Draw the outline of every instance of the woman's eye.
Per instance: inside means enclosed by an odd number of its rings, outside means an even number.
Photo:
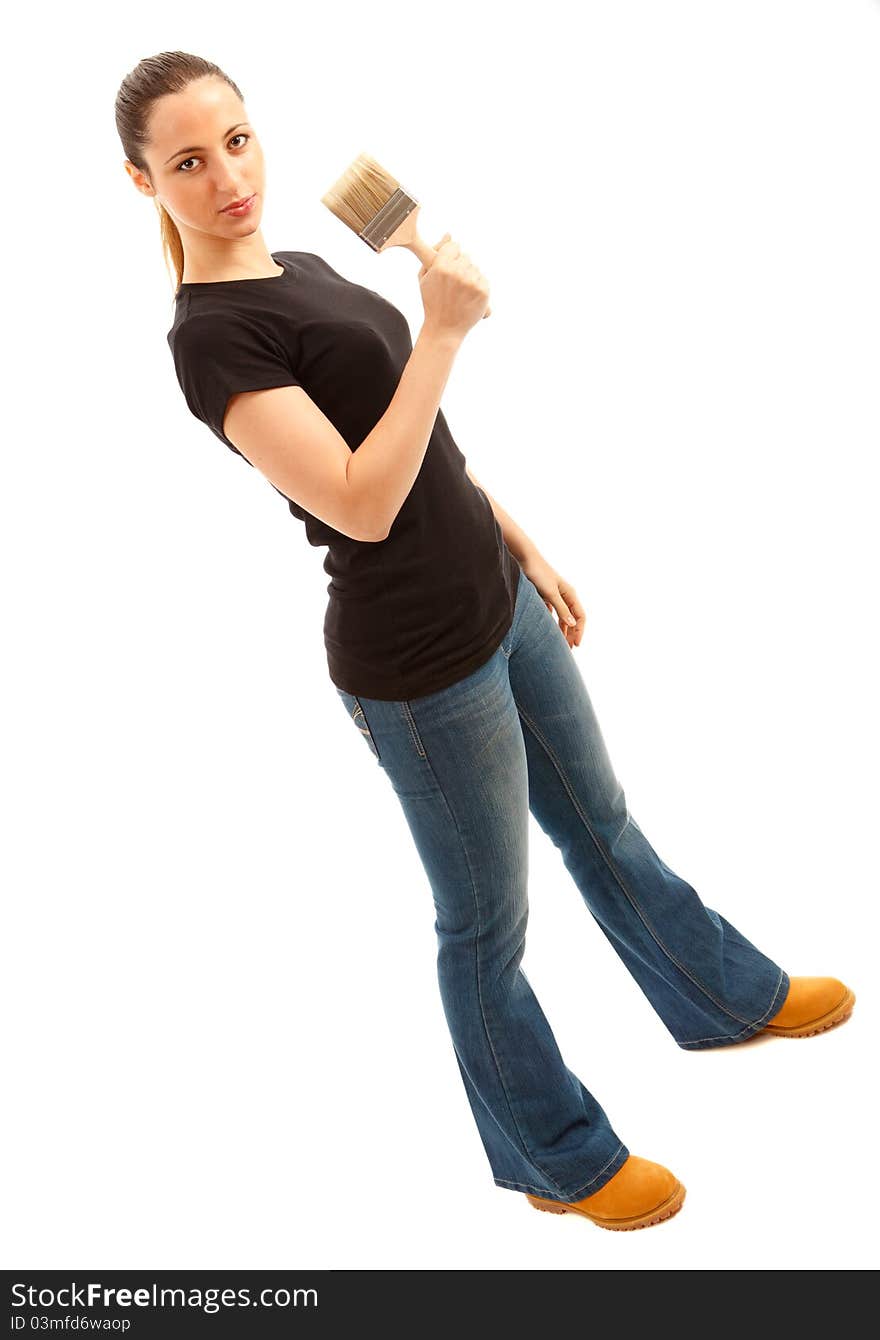
[[[250,135],[244,132],[240,132],[231,138],[230,143],[231,144],[236,140],[240,140],[242,139],[246,141],[250,139]],[[175,170],[180,171],[185,168],[185,164],[197,161],[195,158],[191,158],[182,161]],[[185,171],[183,175],[188,175]]]

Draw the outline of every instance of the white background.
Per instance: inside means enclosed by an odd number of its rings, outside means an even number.
[[[602,3],[233,5],[214,2],[105,11],[91,4],[16,17],[3,184],[7,387],[4,397],[4,958],[3,1267],[855,1268],[872,1265],[876,1162],[877,713],[876,480],[878,397],[880,6],[869,0],[606,0]],[[371,152],[420,199],[426,240],[449,230],[490,278],[493,314],[466,337],[442,405],[473,471],[578,589],[588,620],[577,658],[633,814],[664,860],[789,972],[840,975],[860,998],[851,1023],[818,1037],[697,1053],[679,1050],[589,915],[556,850],[532,822],[527,970],[569,1065],[596,1095],[631,1151],[670,1165],[689,1189],[682,1213],[647,1232],[608,1233],[577,1217],[540,1214],[494,1183],[460,1081],[437,990],[432,896],[396,798],[341,706],[327,676],[321,632],[328,578],[282,499],[186,410],[166,343],[172,297],[153,207],[127,179],[112,112],[119,81],[142,57],[175,47],[214,59],[240,86],[268,159],[263,235],[269,249],[310,249],[400,306],[416,335],[422,315],[415,257],[403,249],[376,257],[319,202],[357,152]]]

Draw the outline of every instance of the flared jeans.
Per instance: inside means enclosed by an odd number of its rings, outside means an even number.
[[[566,1201],[581,1199],[602,1187],[630,1154],[596,1099],[564,1062],[548,1022],[521,966],[528,918],[527,853],[529,810],[555,845],[593,917],[679,1046],[696,1050],[736,1044],[758,1031],[784,1003],[789,976],[720,914],[704,905],[694,888],[661,860],[629,811],[573,652],[534,584],[521,570],[512,625],[496,650],[477,670],[445,689],[414,699],[391,701],[367,698],[336,689],[354,725],[398,796],[432,890],[438,948],[437,967],[442,1003],[467,1097],[497,1186]]]

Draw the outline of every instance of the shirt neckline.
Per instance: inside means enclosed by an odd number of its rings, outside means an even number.
[[[258,276],[235,279],[212,281],[191,281],[181,282],[178,287],[178,292],[185,290],[214,288],[223,286],[270,282],[280,282],[286,277],[292,277],[293,272],[287,261],[278,253],[270,253],[271,258],[283,267],[282,273],[270,276]]]

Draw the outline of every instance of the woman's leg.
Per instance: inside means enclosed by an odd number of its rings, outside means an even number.
[[[533,583],[521,573],[516,618],[501,648],[508,661],[510,685],[521,723],[528,763],[529,804],[539,824],[554,842],[593,916],[681,1048],[701,1049],[733,1044],[760,1030],[784,1002],[790,984],[786,972],[754,946],[720,914],[703,905],[695,889],[661,860],[628,810],[624,792],[614,773],[589,696],[569,645]]]
[[[409,701],[381,701],[337,691],[397,794],[432,889],[438,950],[437,967],[442,1002],[467,1095],[496,1185],[567,1201],[582,1199],[602,1187],[625,1162],[629,1153],[596,1100],[564,1063],[547,1021],[521,967],[528,915],[527,883],[528,783],[525,745],[508,678],[508,659],[500,647],[480,669],[449,688]]]

